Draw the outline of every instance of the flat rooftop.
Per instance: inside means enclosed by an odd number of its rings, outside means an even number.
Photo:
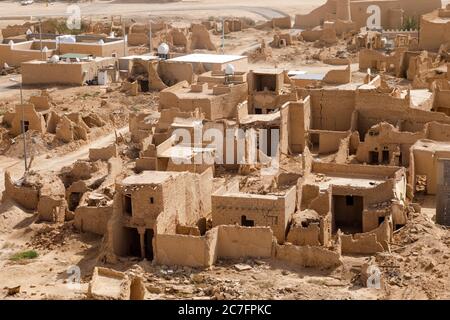
[[[432,152],[441,151],[450,152],[450,144],[447,143],[449,142],[439,142],[431,140],[424,139],[416,142],[412,147],[415,150],[420,150]]]
[[[358,188],[366,188],[364,189],[374,188],[379,185],[387,181],[378,177],[364,176],[346,176],[317,174],[313,174],[306,179],[305,183],[311,184],[319,186],[319,190],[327,190],[330,185],[339,186],[346,186]]]
[[[291,79],[298,80],[315,80],[320,81],[324,79],[325,77],[325,73],[307,73],[303,74],[297,74],[291,77]]]
[[[127,186],[138,185],[161,184],[173,177],[183,174],[181,172],[159,171],[143,171],[141,174],[129,176],[122,180],[121,184]]]
[[[69,63],[63,60],[59,61],[56,63],[52,63],[48,61],[34,60],[33,60],[21,63],[24,64],[85,64],[95,62],[99,62],[113,59],[115,58],[109,57],[94,57],[96,58],[92,58],[92,60],[76,62],[77,61],[73,62],[73,61]]]
[[[275,75],[283,73],[284,71],[283,69],[271,68],[258,68],[251,71],[255,74],[259,74],[263,75],[268,74]]]
[[[241,124],[248,124],[258,122],[272,122],[280,119],[280,112],[273,112],[275,113],[263,114],[250,114],[242,119],[240,120]]]
[[[234,55],[207,54],[188,54],[190,55],[185,55],[174,58],[169,59],[166,61],[182,62],[193,63],[197,62],[204,63],[212,63],[221,64],[235,61],[240,60],[244,58],[248,58],[246,56]]]
[[[158,157],[175,159],[189,159],[193,157],[197,154],[206,153],[211,153],[215,152],[216,148],[204,147],[200,147],[184,145],[175,145],[162,152],[158,155]]]

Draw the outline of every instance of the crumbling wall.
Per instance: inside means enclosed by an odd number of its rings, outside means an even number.
[[[351,235],[340,234],[339,237],[341,243],[341,247],[342,253],[347,254],[373,254],[378,252],[382,252],[389,249],[389,243],[391,242],[392,234],[392,222],[385,220],[378,228],[370,232]]]
[[[212,41],[211,40],[210,34],[205,26],[201,24],[193,24],[191,25],[190,46],[190,50],[203,49],[211,51],[216,51],[216,47]]]
[[[5,169],[5,195],[12,200],[16,202],[20,205],[29,210],[36,210],[38,205],[39,199],[39,190],[29,187],[25,187],[18,185],[13,181],[9,172]]]
[[[275,244],[275,258],[291,264],[305,267],[309,267],[332,268],[342,265],[341,255],[339,251],[332,251],[328,249],[320,247],[306,246],[297,246],[289,244],[281,245]]]
[[[117,157],[117,146],[114,142],[108,146],[101,148],[90,148],[89,151],[89,160],[91,161],[104,160],[108,160],[113,157]]]
[[[331,70],[327,72],[323,80],[325,83],[338,85],[342,84],[346,84],[351,82],[351,69],[349,64],[346,69],[342,70]]]
[[[229,225],[218,226],[217,257],[227,259],[237,259],[242,257],[267,258],[271,256],[273,234],[270,228],[266,227],[244,227]]]
[[[100,235],[104,235],[107,230],[107,223],[112,215],[113,207],[111,206],[98,207],[90,206],[78,206],[75,211],[74,216],[74,225],[76,229],[82,232],[89,232],[94,233]]]
[[[203,236],[193,236],[174,234],[157,234],[155,241],[155,260],[157,264],[176,265],[185,265],[195,267],[207,267],[212,265],[218,259],[235,259],[247,257],[260,257],[267,258],[271,256],[272,244],[273,238],[271,229],[266,227],[260,227],[250,228],[235,226],[219,226],[210,230]],[[181,245],[184,250],[179,250]]]

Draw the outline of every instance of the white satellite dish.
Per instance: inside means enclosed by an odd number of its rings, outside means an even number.
[[[70,58],[66,58],[66,63],[71,63],[71,62]]]
[[[231,64],[227,64],[225,68],[225,74],[228,75],[234,75],[235,71],[235,67]]]
[[[8,43],[10,47],[11,45],[11,48],[14,44],[13,40],[10,40]]]
[[[104,44],[104,43],[103,39],[101,39],[97,42],[100,44]]]
[[[26,32],[26,35],[29,35],[33,33],[29,28]]]
[[[157,51],[159,55],[166,55],[168,54],[170,50],[169,46],[165,43],[163,43],[159,45]]]
[[[48,52],[48,48],[46,46],[41,50],[44,52]]]
[[[58,55],[54,55],[50,58],[50,62],[53,63],[57,63],[60,59]]]

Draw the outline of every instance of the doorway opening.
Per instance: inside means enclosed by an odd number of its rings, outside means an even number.
[[[68,203],[69,209],[70,211],[74,211],[78,206],[81,199],[82,194],[79,192],[72,192],[69,197],[69,205]]]
[[[345,196],[339,196],[335,195],[333,198],[333,233],[336,233],[338,229],[347,234],[362,233],[362,224],[363,202],[363,197],[359,196],[353,196],[349,195]]]
[[[124,227],[123,230],[124,237],[123,242],[126,250],[125,255],[128,256],[141,257],[141,251],[140,236],[137,229],[136,228],[132,228]]]
[[[390,162],[390,155],[389,150],[383,150],[382,153],[382,160],[383,164],[389,164]]]
[[[153,259],[153,249],[152,242],[154,234],[154,233],[153,229],[146,229],[145,232],[144,238],[145,254],[145,258],[150,261],[154,260]]]
[[[379,153],[376,151],[369,151],[369,164],[375,165],[379,164]]]

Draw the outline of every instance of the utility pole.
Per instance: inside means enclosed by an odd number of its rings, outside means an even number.
[[[22,112],[22,126],[23,142],[24,162],[25,173],[27,173],[28,172],[27,155],[26,138],[25,123],[25,115],[23,101],[23,90],[22,81],[19,81],[13,78],[10,78],[10,81],[15,82],[20,84],[20,97]]]
[[[150,54],[153,50],[152,41],[152,22],[153,21],[149,20],[149,46]]]
[[[124,47],[124,51],[123,55],[124,57],[128,54],[126,54],[127,38],[126,33],[125,20],[124,18],[123,25],[123,33]]]
[[[41,19],[39,19],[39,25],[40,41],[40,47],[41,57],[42,61],[46,61],[45,60],[43,57],[43,53],[42,40],[42,26]]]
[[[226,19],[222,18],[222,54],[224,54],[224,50],[225,34],[225,20]]]

